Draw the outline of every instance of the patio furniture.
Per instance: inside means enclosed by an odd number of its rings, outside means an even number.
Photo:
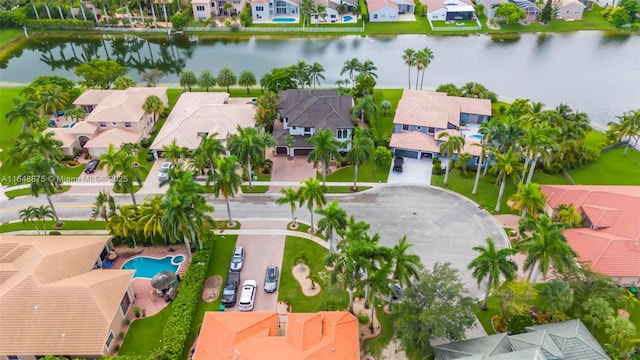
[[[111,261],[116,260],[118,256],[116,252],[112,251],[108,254],[107,259]]]
[[[102,264],[102,268],[109,268],[113,267],[113,263],[108,261],[104,261]]]

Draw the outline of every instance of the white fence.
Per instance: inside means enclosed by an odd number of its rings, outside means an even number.
[[[306,32],[331,33],[358,32],[364,32],[364,25],[361,27],[309,27],[301,28],[279,27],[244,27],[235,29],[226,27],[186,27],[182,30],[187,31],[212,32],[291,32],[289,33]]]

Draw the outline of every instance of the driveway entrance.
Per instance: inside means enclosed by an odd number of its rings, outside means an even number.
[[[294,157],[290,161],[287,156],[276,156],[272,158],[273,160],[271,182],[294,182],[298,183],[311,177],[316,178],[316,169],[314,168],[312,163],[307,162],[306,157]],[[270,186],[268,193],[279,193],[281,187],[275,186]]]
[[[424,159],[404,158],[403,171],[402,173],[396,173],[392,171],[393,167],[393,160],[391,166],[391,170],[388,177],[387,183],[392,184],[422,184],[429,185],[431,184],[432,164],[432,159]]]

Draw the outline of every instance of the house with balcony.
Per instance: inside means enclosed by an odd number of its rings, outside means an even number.
[[[441,133],[446,133],[450,136],[463,136],[461,130],[469,126],[476,126],[487,121],[491,115],[491,102],[487,99],[479,99],[449,96],[446,93],[405,89],[396,109],[393,131],[389,145],[395,156],[407,157],[416,159],[440,157],[440,144],[445,140],[439,137]],[[470,153],[473,157],[472,161],[477,164],[481,148],[472,144],[480,144],[480,137],[477,133],[467,137],[464,152]]]
[[[268,21],[277,16],[291,16],[298,17],[299,13],[300,0],[254,0],[250,2],[253,21],[260,22]]]
[[[227,16],[236,15],[240,13],[246,4],[246,0],[192,0],[191,2],[193,15],[195,20],[208,20],[213,16]],[[227,6],[228,10],[225,9],[225,4],[229,3],[231,7]]]
[[[307,156],[313,149],[313,145],[308,142],[308,138],[312,136],[320,129],[330,129],[343,145],[340,151],[345,152],[350,151],[350,140],[352,136],[354,126],[351,114],[353,106],[353,98],[348,95],[339,95],[336,90],[309,90],[291,89],[279,92],[280,102],[280,109],[279,120],[274,125],[273,137],[277,140],[276,155],[288,155],[293,156],[302,155]],[[294,143],[289,147],[285,142],[287,135],[293,136]]]
[[[53,132],[55,137],[63,143],[63,150],[66,155],[72,155],[75,148],[85,150],[94,157],[106,152],[111,144],[118,150],[123,143],[136,143],[148,137],[155,126],[156,120],[153,114],[146,113],[143,108],[144,101],[151,95],[158,96],[168,108],[167,87],[133,87],[125,90],[87,90],[75,100],[73,104],[84,109],[88,115],[83,121],[68,128],[50,128],[46,131]]]

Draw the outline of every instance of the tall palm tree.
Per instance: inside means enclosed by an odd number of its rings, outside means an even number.
[[[583,318],[586,322],[590,322],[592,331],[596,327],[601,328],[605,323],[608,318],[614,315],[614,311],[611,307],[607,301],[602,298],[598,297],[591,297],[585,301],[582,306],[583,312]]]
[[[406,235],[403,235],[399,240],[397,244],[392,247],[390,251],[390,263],[393,264],[392,280],[397,281],[402,286],[408,286],[413,280],[417,279],[421,265],[420,259],[418,255],[408,253],[408,249],[413,245],[408,242]]]
[[[42,221],[44,235],[47,235],[47,230],[46,223],[47,219],[50,220],[55,220],[55,218],[54,214],[52,210],[49,206],[43,205],[38,206],[40,207],[35,207],[33,211],[34,211],[34,215],[38,220]]]
[[[143,181],[141,169],[137,163],[139,159],[135,155],[119,150],[116,162],[116,167],[120,173],[115,182],[114,188],[129,192],[132,199],[133,204],[136,205],[135,190],[135,182],[141,187]]]
[[[420,90],[424,89],[423,88],[423,84],[425,72],[428,67],[433,59],[434,59],[434,55],[432,51],[429,47],[425,47],[423,50],[419,51],[416,55],[416,62],[421,66],[422,72],[420,83]],[[417,83],[416,88],[417,90]]]
[[[216,85],[216,79],[210,71],[206,69],[202,70],[198,78],[198,86],[201,88],[205,88],[207,93],[209,89],[210,88]]]
[[[340,0],[340,3],[337,5],[336,10],[338,14],[340,17],[340,22],[343,22],[343,16],[348,13],[348,8],[347,4]]]
[[[58,167],[60,160],[64,157],[64,153],[62,149],[62,142],[56,139],[55,138],[53,132],[35,132],[24,136],[18,139],[17,147],[19,160],[24,160],[29,158],[36,154],[40,154],[45,157],[45,159],[50,160],[52,165],[49,170],[52,176],[56,176],[54,167]]]
[[[295,214],[296,206],[299,201],[298,192],[290,187],[288,188],[283,188],[279,190],[282,196],[276,200],[276,204],[281,205],[287,204],[291,207],[292,225],[293,227],[297,227]]]
[[[186,147],[177,145],[177,141],[174,139],[171,144],[163,146],[164,157],[170,161],[174,167],[185,157],[189,154],[189,149]]]
[[[36,215],[36,207],[34,206],[29,206],[20,210],[19,209],[19,213],[20,219],[21,219],[23,224],[32,223],[33,223],[38,235],[40,235],[40,232],[38,227],[36,223],[35,225],[35,220],[39,220],[38,219]]]
[[[446,168],[444,181],[443,185],[446,187],[448,183],[448,179],[450,168],[454,166],[454,154],[461,152],[464,147],[465,143],[465,139],[460,136],[451,135],[446,132],[442,132],[436,137],[439,139],[445,139],[443,143],[440,144],[440,153],[447,156],[449,160]]]
[[[573,293],[567,282],[559,279],[553,279],[545,285],[540,294],[540,298],[548,307],[550,317],[553,319],[554,310],[564,311],[571,307],[573,300]]]
[[[495,151],[494,155],[496,159],[496,163],[491,169],[492,173],[496,174],[497,181],[501,182],[497,203],[495,208],[495,212],[499,212],[501,207],[501,203],[507,180],[511,175],[517,179],[519,175],[519,171],[521,171],[523,166],[517,153],[516,154],[511,147],[506,154],[501,154]]]
[[[554,223],[546,214],[541,214],[536,218],[525,218],[520,220],[519,232],[524,235],[524,239],[519,245],[519,251],[526,255],[523,268],[529,271],[528,279],[530,278],[535,267],[536,273],[532,281],[534,286],[540,273],[546,277],[551,266],[560,274],[564,273],[567,269],[575,267],[576,258],[576,254],[567,243],[563,231],[571,225],[564,223]]]
[[[197,77],[193,71],[186,70],[179,73],[179,85],[183,87],[183,89],[189,88],[188,89],[190,93],[191,91],[193,86],[197,85],[198,81]]]
[[[216,160],[216,168],[211,176],[207,180],[207,186],[213,181],[213,190],[216,196],[222,195],[225,200],[227,208],[229,220],[229,224],[231,227],[235,226],[234,222],[231,216],[230,208],[229,197],[234,197],[240,189],[242,182],[242,177],[237,173],[240,167],[237,158],[234,156],[229,156],[227,157],[221,157]]]
[[[31,193],[34,197],[38,197],[40,192],[44,193],[47,199],[50,208],[53,212],[54,218],[58,227],[62,225],[54,206],[51,197],[55,192],[60,182],[58,177],[50,174],[50,169],[57,167],[58,163],[39,154],[36,154],[23,163],[22,166],[24,170],[23,177],[30,186]]]
[[[358,59],[356,58],[352,58],[352,59],[345,61],[345,62],[342,69],[341,70],[340,75],[343,75],[344,73],[348,73],[349,77],[352,86],[353,88],[354,82],[354,74],[359,71],[362,67],[362,65]]]
[[[365,132],[362,128],[358,127],[354,129],[353,137],[350,142],[351,143],[351,147],[346,156],[346,158],[354,167],[354,181],[352,189],[353,191],[357,191],[357,183],[359,167],[369,161],[373,153],[375,145],[372,139]]]
[[[512,208],[522,210],[521,218],[524,218],[528,212],[535,217],[540,211],[544,210],[546,203],[546,196],[540,189],[539,183],[530,183],[528,184],[518,184],[518,191],[510,197],[510,200],[514,202]]]
[[[371,77],[377,79],[378,77],[376,73],[374,72],[378,70],[378,69],[371,60],[367,59],[361,64],[359,69],[358,70],[359,75],[363,75],[369,77]]]
[[[557,133],[557,129],[553,129],[548,126],[538,124],[524,129],[523,130],[523,136],[521,139],[520,144],[525,155],[525,164],[523,169],[522,178],[523,182],[526,178],[526,183],[530,183],[532,179],[538,159],[539,158],[548,159],[550,155],[549,149],[555,147],[554,140]],[[529,170],[528,178],[524,177],[527,170]]]
[[[475,195],[477,192],[480,177],[482,170],[483,167],[488,167],[488,164],[486,164],[486,152],[484,144],[484,136],[480,144],[476,143],[471,144],[472,146],[476,146],[481,148],[481,151],[479,160],[477,165],[476,174],[474,181],[474,185],[472,190],[472,194]]]
[[[313,87],[316,88],[316,83],[318,87],[319,85],[320,87],[320,79],[325,80],[323,73],[325,70],[321,64],[317,62],[314,62],[309,68],[308,70],[311,81]]]
[[[410,90],[411,86],[411,68],[415,66],[415,57],[416,53],[414,49],[410,48],[408,48],[404,50],[404,55],[403,53],[402,58],[407,66],[408,66],[408,87]]]
[[[139,231],[140,227],[138,220],[137,206],[133,205],[119,205],[117,208],[117,212],[113,214],[107,223],[107,228],[111,231],[113,235],[120,237],[131,237],[135,249],[137,246],[136,236]]]
[[[308,142],[313,145],[314,149],[308,154],[307,161],[314,163],[314,166],[321,162],[322,166],[322,174],[323,186],[326,186],[326,176],[329,165],[329,161],[333,158],[337,160],[341,158],[339,150],[342,146],[342,145],[336,138],[330,129],[319,129],[317,133],[309,138],[308,137]]]
[[[299,188],[298,193],[299,205],[301,206],[306,203],[307,207],[310,212],[311,220],[311,227],[310,232],[315,232],[314,222],[313,218],[314,208],[320,209],[324,205],[326,204],[326,199],[324,195],[325,187],[324,185],[321,185],[319,181],[311,177],[301,182],[302,186]]]
[[[354,119],[358,116],[362,122],[369,123],[377,116],[377,108],[374,102],[373,95],[368,94],[358,99],[355,105],[352,109],[352,116]]]
[[[252,181],[252,162],[256,163],[260,161],[264,158],[265,146],[265,138],[261,136],[255,127],[242,128],[238,125],[236,134],[229,136],[227,140],[227,147],[231,154],[237,157],[240,162],[245,165],[249,183],[249,188],[253,188]]]
[[[367,272],[367,277],[361,281],[369,290],[371,294],[370,299],[370,303],[369,328],[373,333],[374,327],[374,323],[377,295],[387,291],[389,288],[389,280],[388,278],[391,273],[391,266],[389,263],[385,263],[377,266],[370,267]]]
[[[73,122],[76,123],[80,121],[82,121],[86,118],[87,114],[85,109],[80,107],[73,107],[71,108],[66,110],[65,113],[66,116],[72,119]]]
[[[99,158],[100,162],[98,165],[98,169],[102,170],[106,167],[108,176],[112,177],[116,176],[118,170],[117,168],[117,164],[119,153],[119,151],[116,151],[114,145],[110,144],[105,153],[100,154]]]
[[[30,131],[31,127],[35,123],[40,122],[40,117],[33,101],[25,100],[16,97],[12,99],[13,103],[12,109],[5,114],[5,119],[8,121],[9,125],[16,123],[22,122],[22,133]]]
[[[236,75],[233,72],[231,68],[227,67],[223,67],[219,72],[217,77],[216,80],[219,86],[224,87],[226,87],[228,93],[229,91],[230,93],[230,86],[235,85],[236,85],[237,81]]]
[[[98,218],[102,219],[106,222],[108,222],[110,218],[116,211],[116,206],[115,199],[106,191],[102,189],[97,196],[92,207],[92,212],[90,220],[94,221]]]
[[[334,239],[334,231],[341,231],[346,227],[347,219],[347,214],[345,210],[339,207],[339,203],[335,200],[322,208],[315,211],[318,214],[323,216],[318,222],[318,227],[319,231],[324,232],[325,236],[329,241],[329,249],[330,253],[335,252]]]
[[[634,147],[636,146],[640,137],[640,109],[637,110],[629,111],[618,117],[619,122],[608,122],[609,129],[608,133],[612,133],[619,142],[627,138],[624,155],[627,156],[628,149],[632,139],[635,140]]]
[[[313,0],[302,0],[300,4],[299,12],[302,19],[302,23],[303,27],[304,28],[306,24],[310,22],[310,17],[313,12],[314,8],[314,4]]]
[[[43,110],[46,113],[51,113],[58,117],[57,112],[59,110],[65,109],[69,103],[69,97],[68,93],[58,86],[47,86],[40,92],[40,99],[38,103],[39,108]]]
[[[163,198],[159,195],[153,196],[155,197],[145,199],[139,208],[139,222],[142,232],[145,237],[153,237],[163,234],[162,222],[164,217],[165,210],[162,206]]]
[[[295,80],[300,88],[304,89],[304,85],[307,84],[311,85],[310,71],[311,67],[304,61],[299,61],[294,65],[292,65],[293,75],[294,80]]]
[[[165,105],[161,98],[155,95],[149,95],[145,100],[142,107],[145,112],[149,114],[153,114],[153,119],[156,123],[159,113],[160,115],[165,109]]]
[[[200,144],[196,150],[192,154],[190,161],[191,166],[202,173],[208,168],[211,173],[215,167],[215,160],[226,153],[226,150],[218,138],[219,134],[216,132],[212,134],[208,134],[202,137]]]
[[[486,311],[489,294],[491,290],[499,287],[500,283],[500,276],[504,277],[506,281],[513,280],[517,271],[517,264],[511,259],[511,255],[515,254],[516,250],[509,248],[497,250],[494,242],[491,238],[487,238],[486,241],[487,246],[477,246],[472,249],[480,254],[470,262],[467,267],[469,270],[473,270],[473,275],[479,285],[487,278],[487,288],[482,306],[483,311]]]
[[[238,85],[245,87],[248,95],[250,92],[250,87],[255,86],[257,83],[256,78],[253,72],[248,70],[245,70],[240,72],[238,79]]]

